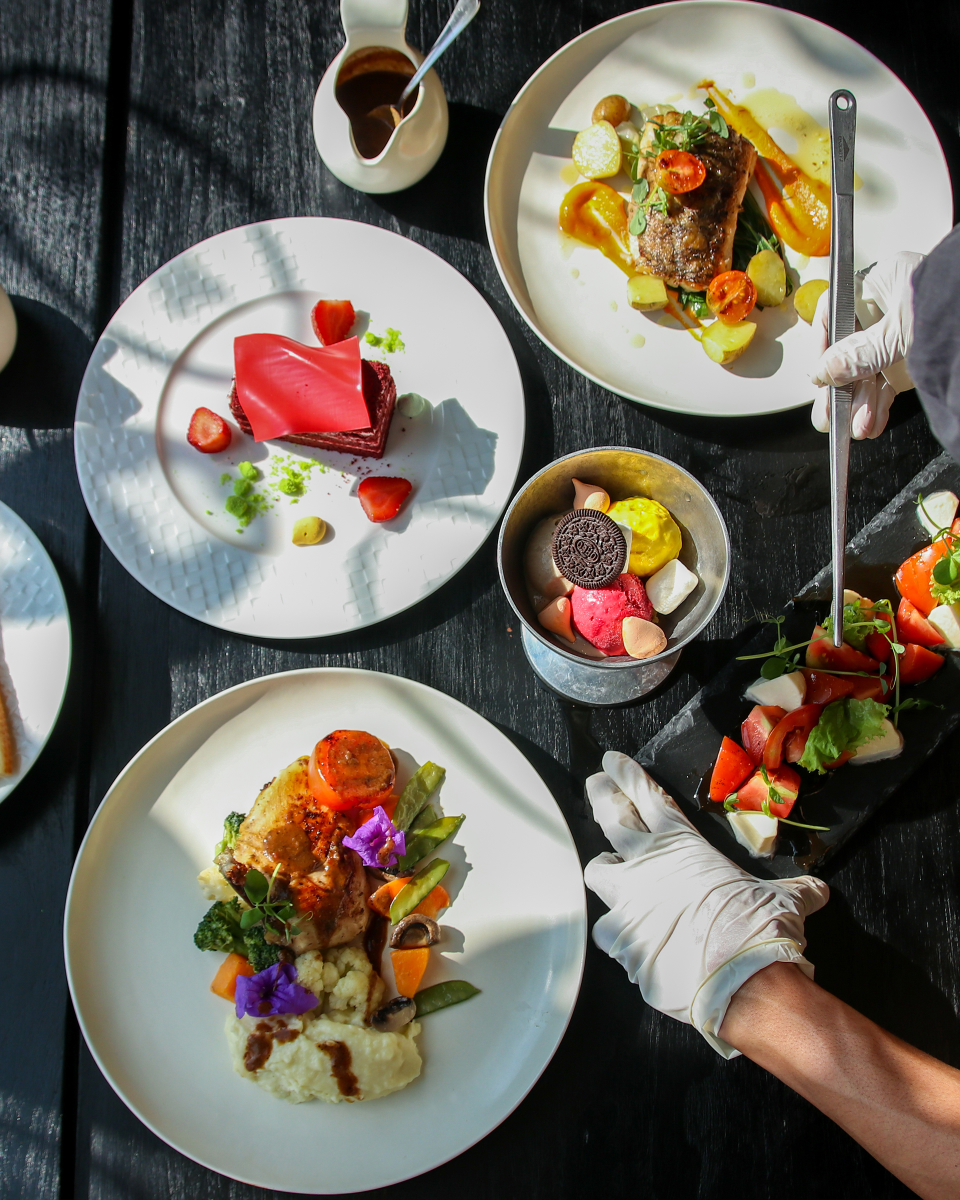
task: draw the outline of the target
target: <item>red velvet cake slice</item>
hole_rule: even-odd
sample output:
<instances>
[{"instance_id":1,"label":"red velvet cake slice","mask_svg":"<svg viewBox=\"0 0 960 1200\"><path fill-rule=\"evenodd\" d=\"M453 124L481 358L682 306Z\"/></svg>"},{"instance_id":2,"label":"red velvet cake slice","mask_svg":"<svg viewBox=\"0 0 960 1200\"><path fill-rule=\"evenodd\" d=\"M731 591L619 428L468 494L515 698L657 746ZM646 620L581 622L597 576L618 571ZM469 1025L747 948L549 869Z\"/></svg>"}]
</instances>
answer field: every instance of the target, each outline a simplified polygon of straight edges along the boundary
<instances>
[{"instance_id":1,"label":"red velvet cake slice","mask_svg":"<svg viewBox=\"0 0 960 1200\"><path fill-rule=\"evenodd\" d=\"M307 446L375 458L383 456L397 397L396 386L388 365L383 362L363 359L361 363L361 383L363 396L372 420L371 426L348 431L289 434L277 439ZM232 414L242 430L252 436L252 428L240 404L234 382L229 402Z\"/></svg>"}]
</instances>

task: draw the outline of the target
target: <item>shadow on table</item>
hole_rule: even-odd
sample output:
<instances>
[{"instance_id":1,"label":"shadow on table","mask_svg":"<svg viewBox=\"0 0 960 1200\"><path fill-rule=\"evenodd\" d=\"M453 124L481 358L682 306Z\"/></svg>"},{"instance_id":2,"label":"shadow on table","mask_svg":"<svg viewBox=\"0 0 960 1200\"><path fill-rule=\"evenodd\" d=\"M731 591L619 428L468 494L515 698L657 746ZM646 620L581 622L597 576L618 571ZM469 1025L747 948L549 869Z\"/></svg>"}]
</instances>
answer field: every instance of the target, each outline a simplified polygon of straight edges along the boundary
<instances>
[{"instance_id":1,"label":"shadow on table","mask_svg":"<svg viewBox=\"0 0 960 1200\"><path fill-rule=\"evenodd\" d=\"M18 324L18 338L12 358L0 375L0 424L29 429L59 429L72 427L80 384L94 344L72 320L46 304L19 296L11 296Z\"/></svg>"}]
</instances>

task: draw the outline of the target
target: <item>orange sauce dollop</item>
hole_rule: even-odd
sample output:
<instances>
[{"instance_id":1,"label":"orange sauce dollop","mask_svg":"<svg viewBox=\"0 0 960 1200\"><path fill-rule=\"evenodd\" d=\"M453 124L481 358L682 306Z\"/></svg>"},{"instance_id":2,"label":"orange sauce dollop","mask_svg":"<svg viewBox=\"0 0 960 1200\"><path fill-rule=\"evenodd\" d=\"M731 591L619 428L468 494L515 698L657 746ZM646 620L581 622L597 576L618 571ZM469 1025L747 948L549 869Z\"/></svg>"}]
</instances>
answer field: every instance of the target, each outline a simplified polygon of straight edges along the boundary
<instances>
[{"instance_id":1,"label":"orange sauce dollop","mask_svg":"<svg viewBox=\"0 0 960 1200\"><path fill-rule=\"evenodd\" d=\"M754 145L759 156L754 176L763 194L771 226L784 243L800 253L812 257L827 256L830 251L830 187L802 170L780 147L746 107L736 104L711 81L704 81L697 86L707 91L729 126Z\"/></svg>"},{"instance_id":2,"label":"orange sauce dollop","mask_svg":"<svg viewBox=\"0 0 960 1200\"><path fill-rule=\"evenodd\" d=\"M567 192L560 207L559 224L561 232L600 251L629 276L635 275L636 269L628 246L628 225L623 198L610 186L601 182L587 181L576 185Z\"/></svg>"}]
</instances>

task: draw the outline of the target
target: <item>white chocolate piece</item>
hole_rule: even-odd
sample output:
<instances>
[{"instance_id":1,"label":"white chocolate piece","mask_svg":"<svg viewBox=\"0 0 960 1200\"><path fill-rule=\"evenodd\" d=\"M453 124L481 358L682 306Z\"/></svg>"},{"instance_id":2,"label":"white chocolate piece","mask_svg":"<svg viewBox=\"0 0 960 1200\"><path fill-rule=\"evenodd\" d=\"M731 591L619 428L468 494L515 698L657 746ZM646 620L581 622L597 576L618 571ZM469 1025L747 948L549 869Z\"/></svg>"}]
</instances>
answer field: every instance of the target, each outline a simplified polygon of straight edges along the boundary
<instances>
[{"instance_id":1,"label":"white chocolate piece","mask_svg":"<svg viewBox=\"0 0 960 1200\"><path fill-rule=\"evenodd\" d=\"M569 598L564 596L553 599L538 615L538 622L549 631L572 642L576 641L572 625L572 606Z\"/></svg>"},{"instance_id":2,"label":"white chocolate piece","mask_svg":"<svg viewBox=\"0 0 960 1200\"><path fill-rule=\"evenodd\" d=\"M574 478L575 497L573 506L575 510L590 509L606 513L610 506L610 498L608 493L603 489L597 486Z\"/></svg>"},{"instance_id":3,"label":"white chocolate piece","mask_svg":"<svg viewBox=\"0 0 960 1200\"><path fill-rule=\"evenodd\" d=\"M745 811L732 811L727 813L727 818L736 839L753 857L764 858L772 857L777 835L778 822L776 818L770 817L761 812Z\"/></svg>"},{"instance_id":4,"label":"white chocolate piece","mask_svg":"<svg viewBox=\"0 0 960 1200\"><path fill-rule=\"evenodd\" d=\"M665 615L674 611L693 591L699 582L698 576L677 559L673 559L647 579L645 585L648 597L656 612Z\"/></svg>"},{"instance_id":5,"label":"white chocolate piece","mask_svg":"<svg viewBox=\"0 0 960 1200\"><path fill-rule=\"evenodd\" d=\"M931 538L943 529L950 527L957 514L957 510L960 503L957 496L951 491L939 491L923 498L922 504L917 504L917 515L920 522Z\"/></svg>"},{"instance_id":6,"label":"white chocolate piece","mask_svg":"<svg viewBox=\"0 0 960 1200\"><path fill-rule=\"evenodd\" d=\"M746 689L743 697L756 705L781 707L788 713L803 705L806 691L806 677L798 670L780 676L771 680L761 678L757 680Z\"/></svg>"},{"instance_id":7,"label":"white chocolate piece","mask_svg":"<svg viewBox=\"0 0 960 1200\"><path fill-rule=\"evenodd\" d=\"M524 570L529 588L535 595L531 597L536 606L538 596L546 600L559 596L569 595L573 590L573 585L561 575L554 562L552 554L553 537L556 525L563 514L555 514L540 521L530 535L524 553Z\"/></svg>"},{"instance_id":8,"label":"white chocolate piece","mask_svg":"<svg viewBox=\"0 0 960 1200\"><path fill-rule=\"evenodd\" d=\"M642 659L651 657L662 652L667 646L667 637L658 625L635 616L623 618L622 627L622 637L626 651L633 658Z\"/></svg>"},{"instance_id":9,"label":"white chocolate piece","mask_svg":"<svg viewBox=\"0 0 960 1200\"><path fill-rule=\"evenodd\" d=\"M944 605L934 608L927 618L929 622L941 635L950 649L960 649L960 604Z\"/></svg>"}]
</instances>

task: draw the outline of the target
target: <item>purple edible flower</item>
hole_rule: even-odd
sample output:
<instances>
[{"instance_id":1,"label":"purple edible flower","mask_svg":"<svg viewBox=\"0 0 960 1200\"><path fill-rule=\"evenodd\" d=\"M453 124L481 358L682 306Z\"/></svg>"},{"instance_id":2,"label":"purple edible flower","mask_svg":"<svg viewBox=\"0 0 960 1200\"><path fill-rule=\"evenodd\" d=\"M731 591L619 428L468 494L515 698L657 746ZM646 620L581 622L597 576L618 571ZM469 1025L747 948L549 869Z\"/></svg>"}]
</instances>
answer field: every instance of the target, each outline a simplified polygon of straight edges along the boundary
<instances>
[{"instance_id":1,"label":"purple edible flower","mask_svg":"<svg viewBox=\"0 0 960 1200\"><path fill-rule=\"evenodd\" d=\"M358 828L353 836L343 838L343 845L359 853L365 866L375 868L391 867L397 863L399 856L406 854L405 833L397 830L382 807L377 806L372 816Z\"/></svg>"},{"instance_id":2,"label":"purple edible flower","mask_svg":"<svg viewBox=\"0 0 960 1200\"><path fill-rule=\"evenodd\" d=\"M296 983L297 971L292 964L279 962L252 976L237 976L235 993L237 1018L241 1018L246 1014L257 1017L284 1014L301 1014L317 1007L318 1001L314 994Z\"/></svg>"}]
</instances>

